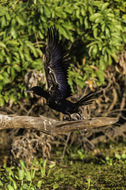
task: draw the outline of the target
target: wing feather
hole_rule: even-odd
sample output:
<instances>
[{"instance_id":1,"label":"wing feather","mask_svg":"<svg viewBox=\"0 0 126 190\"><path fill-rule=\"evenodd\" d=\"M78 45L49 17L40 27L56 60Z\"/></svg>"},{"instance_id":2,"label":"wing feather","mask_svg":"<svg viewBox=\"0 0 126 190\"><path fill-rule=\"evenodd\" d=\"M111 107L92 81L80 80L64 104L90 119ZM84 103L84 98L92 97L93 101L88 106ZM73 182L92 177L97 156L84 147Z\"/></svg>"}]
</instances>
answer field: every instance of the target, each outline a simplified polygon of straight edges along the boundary
<instances>
[{"instance_id":1,"label":"wing feather","mask_svg":"<svg viewBox=\"0 0 126 190\"><path fill-rule=\"evenodd\" d=\"M66 56L66 54L64 50L61 42L59 39L59 35L58 31L54 28L52 30L52 28L48 30L48 42L46 50L46 56L45 69L47 84L49 92L55 94L60 94L60 97L61 99L70 96L71 93L70 88L67 81L67 70L70 60L68 56Z\"/></svg>"}]
</instances>

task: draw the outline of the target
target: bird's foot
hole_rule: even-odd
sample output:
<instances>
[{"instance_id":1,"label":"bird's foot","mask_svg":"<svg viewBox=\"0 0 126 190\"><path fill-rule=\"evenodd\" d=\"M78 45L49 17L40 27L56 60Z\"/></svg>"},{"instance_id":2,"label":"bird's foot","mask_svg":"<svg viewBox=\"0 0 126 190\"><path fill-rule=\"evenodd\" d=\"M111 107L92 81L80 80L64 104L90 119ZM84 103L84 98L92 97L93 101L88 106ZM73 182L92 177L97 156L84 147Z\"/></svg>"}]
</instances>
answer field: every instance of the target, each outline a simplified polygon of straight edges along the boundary
<instances>
[{"instance_id":1,"label":"bird's foot","mask_svg":"<svg viewBox=\"0 0 126 190\"><path fill-rule=\"evenodd\" d=\"M70 121L83 120L84 119L82 115L80 113L76 113L76 116L75 114L71 116L70 114L64 115L63 120L64 121Z\"/></svg>"},{"instance_id":2,"label":"bird's foot","mask_svg":"<svg viewBox=\"0 0 126 190\"><path fill-rule=\"evenodd\" d=\"M82 115L83 114L77 113L76 116L76 120L83 120L84 119Z\"/></svg>"},{"instance_id":3,"label":"bird's foot","mask_svg":"<svg viewBox=\"0 0 126 190\"><path fill-rule=\"evenodd\" d=\"M71 116L67 115L69 116L64 115L63 117L63 121L73 121L74 120Z\"/></svg>"},{"instance_id":4,"label":"bird's foot","mask_svg":"<svg viewBox=\"0 0 126 190\"><path fill-rule=\"evenodd\" d=\"M63 121L67 121L68 119L66 115L63 116Z\"/></svg>"},{"instance_id":5,"label":"bird's foot","mask_svg":"<svg viewBox=\"0 0 126 190\"><path fill-rule=\"evenodd\" d=\"M75 120L72 116L71 118L71 114L67 113L67 115L64 115L63 120L66 121L74 121Z\"/></svg>"}]
</instances>

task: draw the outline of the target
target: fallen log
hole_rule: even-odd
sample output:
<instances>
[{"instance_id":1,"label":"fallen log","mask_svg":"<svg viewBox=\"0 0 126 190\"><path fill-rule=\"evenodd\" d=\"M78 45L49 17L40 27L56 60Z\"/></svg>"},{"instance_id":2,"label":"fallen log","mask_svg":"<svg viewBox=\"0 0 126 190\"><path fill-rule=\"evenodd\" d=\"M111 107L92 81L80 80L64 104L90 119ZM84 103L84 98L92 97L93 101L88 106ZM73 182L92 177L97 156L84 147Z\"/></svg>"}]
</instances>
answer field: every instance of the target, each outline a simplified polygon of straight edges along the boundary
<instances>
[{"instance_id":1,"label":"fallen log","mask_svg":"<svg viewBox=\"0 0 126 190\"><path fill-rule=\"evenodd\" d=\"M98 117L90 119L71 121L59 121L49 118L42 116L38 117L26 116L5 115L0 114L0 130L11 129L25 128L26 129L35 129L40 131L46 134L51 135L62 134L71 132L77 130L85 130L93 128L101 127L114 124L115 123L118 121L118 118L102 117Z\"/></svg>"}]
</instances>

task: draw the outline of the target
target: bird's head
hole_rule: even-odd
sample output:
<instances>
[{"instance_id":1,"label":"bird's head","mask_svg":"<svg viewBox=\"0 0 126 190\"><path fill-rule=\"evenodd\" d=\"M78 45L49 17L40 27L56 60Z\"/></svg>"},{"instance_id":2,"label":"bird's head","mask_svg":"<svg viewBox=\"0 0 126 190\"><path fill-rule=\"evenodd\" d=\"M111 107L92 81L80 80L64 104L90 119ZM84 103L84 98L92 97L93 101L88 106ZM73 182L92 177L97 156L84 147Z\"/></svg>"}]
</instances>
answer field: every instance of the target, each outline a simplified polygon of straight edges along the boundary
<instances>
[{"instance_id":1,"label":"bird's head","mask_svg":"<svg viewBox=\"0 0 126 190\"><path fill-rule=\"evenodd\" d=\"M35 86L25 91L27 93L28 92L32 92L34 94L38 94L36 95L42 96L42 88L38 86Z\"/></svg>"},{"instance_id":2,"label":"bird's head","mask_svg":"<svg viewBox=\"0 0 126 190\"><path fill-rule=\"evenodd\" d=\"M32 92L34 94L38 95L47 99L49 95L48 96L48 92L47 92L42 88L38 86L35 86L25 91L27 93L28 92Z\"/></svg>"}]
</instances>

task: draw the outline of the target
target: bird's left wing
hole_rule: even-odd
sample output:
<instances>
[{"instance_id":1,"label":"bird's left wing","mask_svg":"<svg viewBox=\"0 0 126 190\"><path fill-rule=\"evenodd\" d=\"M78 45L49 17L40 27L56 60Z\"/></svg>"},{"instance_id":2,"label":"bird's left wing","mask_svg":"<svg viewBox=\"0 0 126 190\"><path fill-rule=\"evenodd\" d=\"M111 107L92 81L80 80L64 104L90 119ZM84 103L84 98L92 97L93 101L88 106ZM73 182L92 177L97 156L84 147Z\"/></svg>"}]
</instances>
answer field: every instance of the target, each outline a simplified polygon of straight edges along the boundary
<instances>
[{"instance_id":1,"label":"bird's left wing","mask_svg":"<svg viewBox=\"0 0 126 190\"><path fill-rule=\"evenodd\" d=\"M48 43L47 45L45 57L46 57L45 65L45 69L47 84L49 93L52 93L59 96L61 100L62 99L67 97L71 95L70 87L67 81L67 70L69 62L70 62L68 57L65 53L62 45L60 40L59 39L59 35L58 31L54 28L52 28L48 30Z\"/></svg>"}]
</instances>

